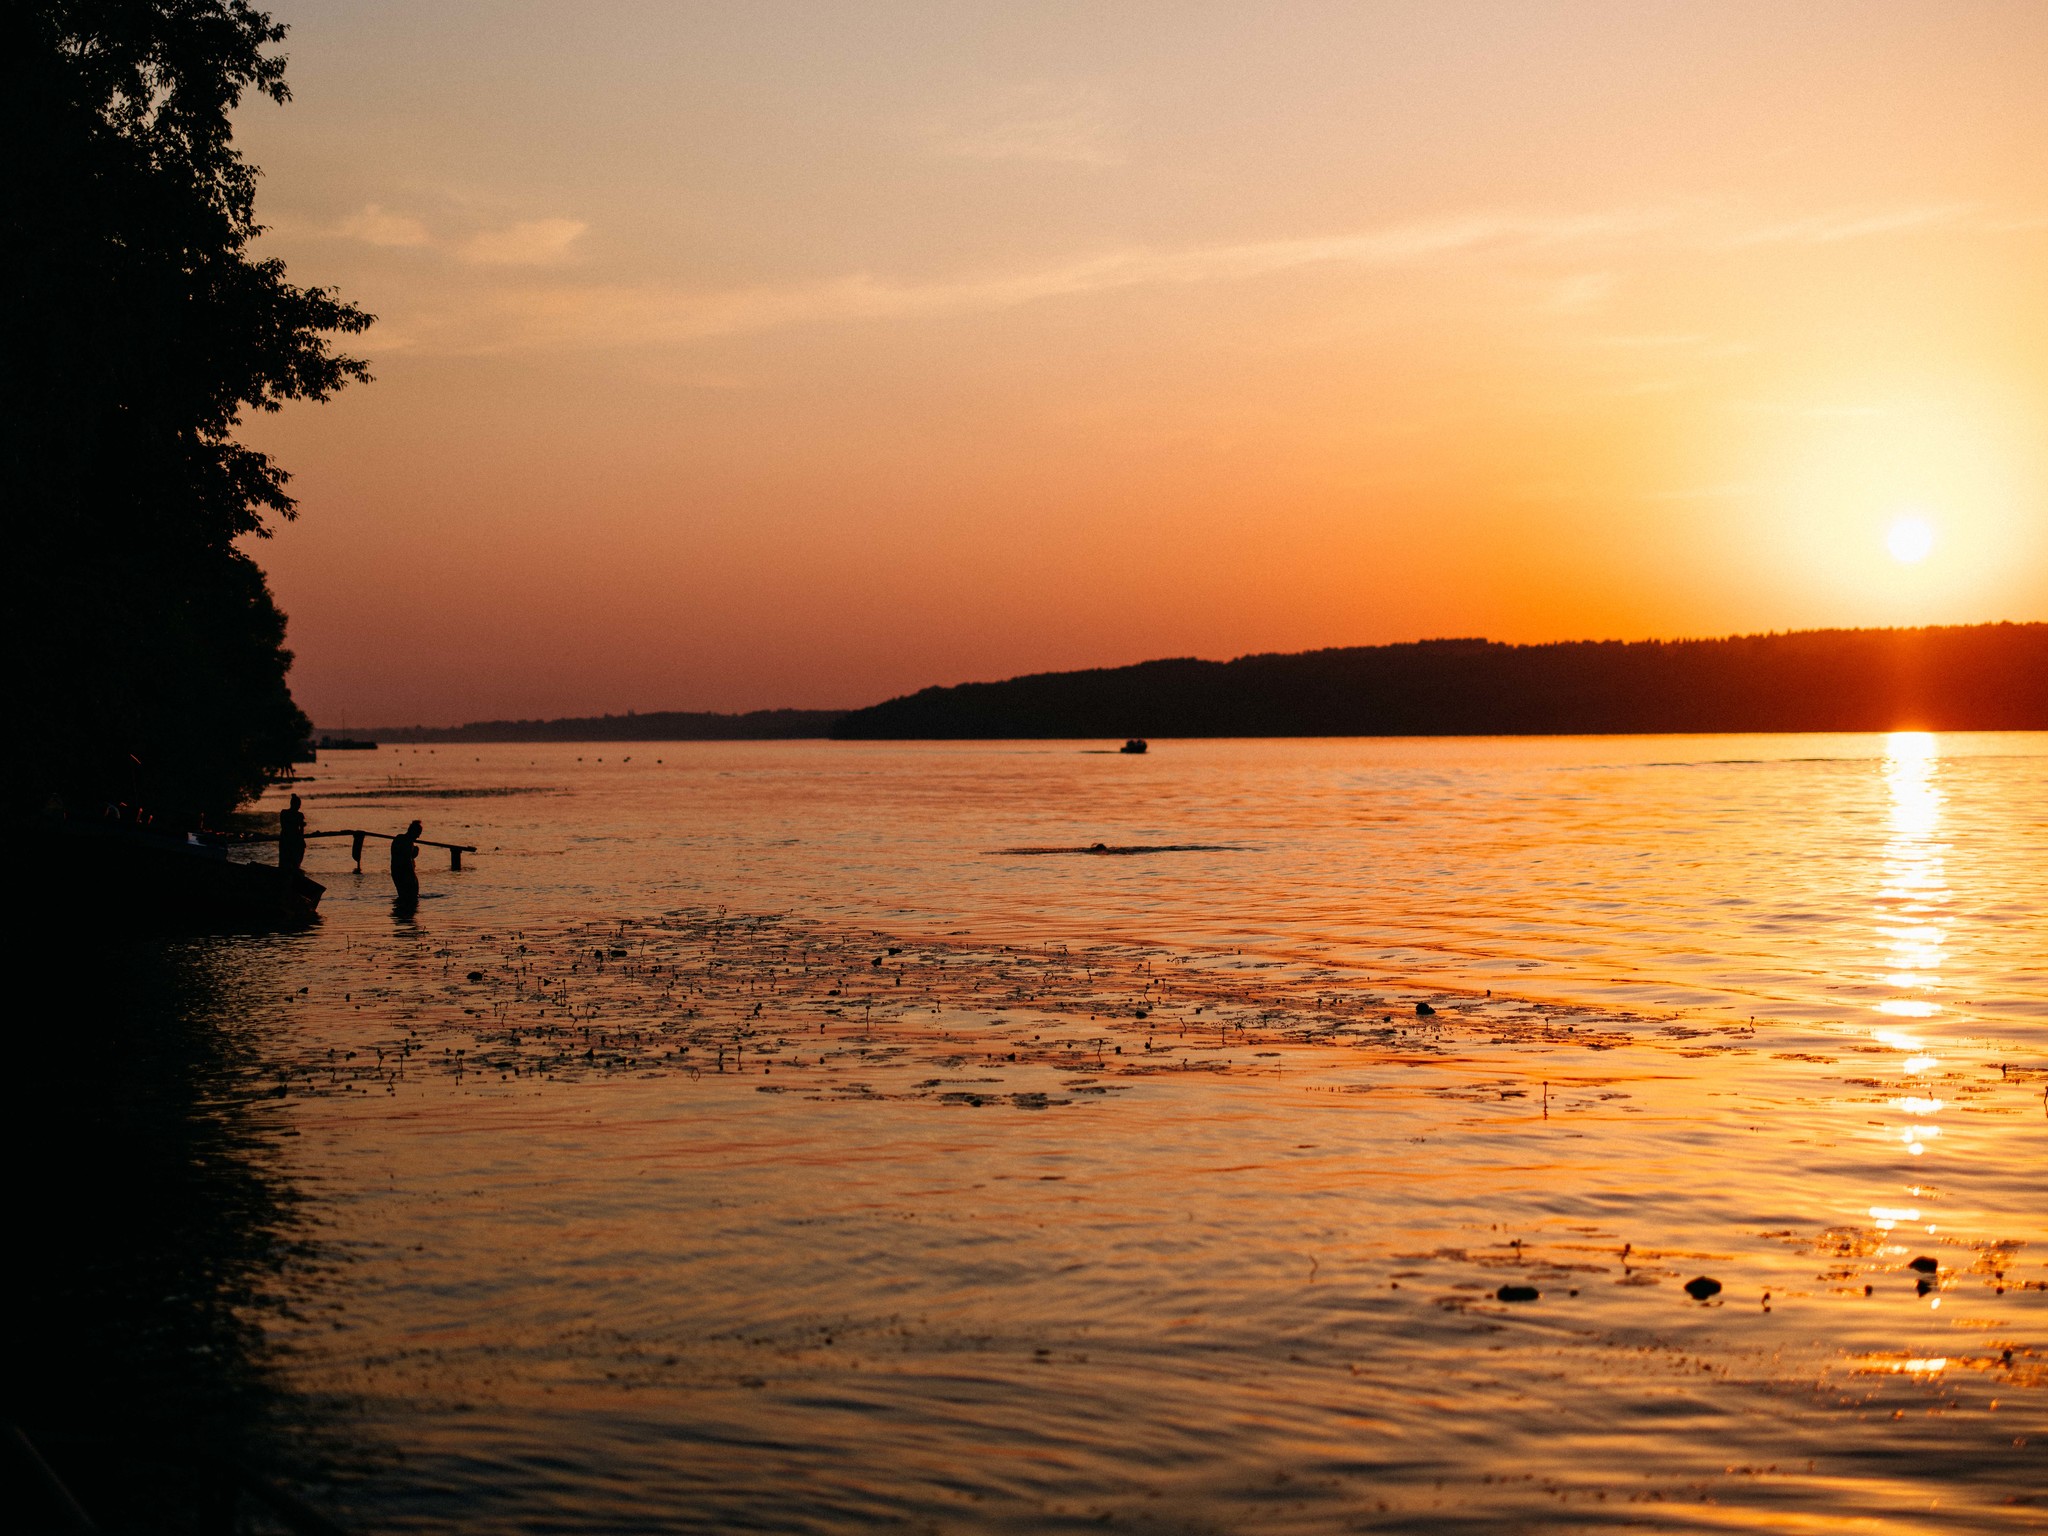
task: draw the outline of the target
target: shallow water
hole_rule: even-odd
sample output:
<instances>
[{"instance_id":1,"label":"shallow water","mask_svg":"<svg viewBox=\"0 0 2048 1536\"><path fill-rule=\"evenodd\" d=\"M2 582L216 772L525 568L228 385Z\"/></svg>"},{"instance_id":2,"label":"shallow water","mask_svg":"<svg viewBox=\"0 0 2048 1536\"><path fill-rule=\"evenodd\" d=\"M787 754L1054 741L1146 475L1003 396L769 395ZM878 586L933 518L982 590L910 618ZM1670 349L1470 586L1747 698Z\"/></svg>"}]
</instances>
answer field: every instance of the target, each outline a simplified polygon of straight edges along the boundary
<instances>
[{"instance_id":1,"label":"shallow water","mask_svg":"<svg viewBox=\"0 0 2048 1536\"><path fill-rule=\"evenodd\" d=\"M2040 736L1162 743L1136 760L1068 744L490 746L331 756L302 787L316 828L402 825L480 847L460 874L429 865L418 916L394 918L381 877L348 873L345 841L317 843L308 868L330 888L318 931L212 945L259 1056L236 1101L300 1211L305 1241L260 1316L278 1399L351 1447L318 1496L359 1530L982 1529L2039 1529L2048 1504L2048 739ZM1016 855L1099 844L1176 852Z\"/></svg>"},{"instance_id":2,"label":"shallow water","mask_svg":"<svg viewBox=\"0 0 2048 1536\"><path fill-rule=\"evenodd\" d=\"M505 923L602 911L638 915L687 901L869 923L1072 940L1104 935L1196 951L1246 947L1266 958L1317 958L1453 987L1510 989L1579 1002L1859 1022L1876 1006L1965 1027L2037 1024L2048 1012L2048 954L2040 941L2048 844L2048 736L2038 735L1556 738L1164 743L1141 759L1061 744L728 744L388 749L320 763L311 807L320 817L386 827L412 813L487 850L460 886L463 917ZM1227 844L1224 851L1119 860L1003 857L998 850L1095 844Z\"/></svg>"}]
</instances>

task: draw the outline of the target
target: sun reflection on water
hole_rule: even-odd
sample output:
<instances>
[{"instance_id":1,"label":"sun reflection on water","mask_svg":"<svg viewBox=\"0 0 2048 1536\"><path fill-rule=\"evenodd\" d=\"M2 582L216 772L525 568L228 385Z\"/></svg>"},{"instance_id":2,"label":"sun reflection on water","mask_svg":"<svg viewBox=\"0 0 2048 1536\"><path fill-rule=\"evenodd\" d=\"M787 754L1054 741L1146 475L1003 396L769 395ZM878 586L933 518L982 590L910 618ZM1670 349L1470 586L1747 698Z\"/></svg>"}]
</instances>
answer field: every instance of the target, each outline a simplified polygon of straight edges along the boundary
<instances>
[{"instance_id":1,"label":"sun reflection on water","mask_svg":"<svg viewBox=\"0 0 2048 1536\"><path fill-rule=\"evenodd\" d=\"M1926 1149L1925 1143L1939 1137L1941 1133L1940 1126L1909 1126L1900 1130L1900 1139L1912 1156L1921 1156Z\"/></svg>"},{"instance_id":2,"label":"sun reflection on water","mask_svg":"<svg viewBox=\"0 0 2048 1536\"><path fill-rule=\"evenodd\" d=\"M1912 1017L1931 1017L1940 1011L1937 1005L1924 999L1888 999L1879 1004L1879 1010L1895 1016ZM1919 977L1910 977L1903 983L1896 977L1888 978L1895 984L1918 984Z\"/></svg>"},{"instance_id":3,"label":"sun reflection on water","mask_svg":"<svg viewBox=\"0 0 2048 1536\"><path fill-rule=\"evenodd\" d=\"M1946 876L1946 844L1940 841L1944 800L1938 777L1940 762L1937 739L1925 732L1898 732L1888 738L1883 770L1888 797L1888 824L1877 896L1876 926L1885 952L1883 980L1906 995L1880 999L1875 1011L1888 1018L1931 1019L1941 1014L1940 1005L1927 994L1939 986L1946 953L1946 909L1951 896ZM1918 1092L1893 1100L1891 1107L1908 1119L1896 1131L1898 1143L1909 1157L1922 1158L1941 1135L1941 1126L1929 1122L1945 1107L1942 1099ZM1941 1064L1923 1039L1887 1025L1870 1031L1875 1042L1903 1053L1899 1065L1902 1076L1917 1077ZM1871 1207L1881 1229L1890 1230L1901 1220L1919 1221L1919 1212Z\"/></svg>"},{"instance_id":4,"label":"sun reflection on water","mask_svg":"<svg viewBox=\"0 0 2048 1536\"><path fill-rule=\"evenodd\" d=\"M1888 737L1883 769L1888 796L1888 832L1879 887L1877 927L1886 951L1887 982L1901 990L1924 993L1940 983L1947 942L1946 912L1951 894L1946 880L1946 844L1939 840L1945 798L1938 782L1940 762L1936 737L1925 732L1898 732ZM1879 1010L1891 1016L1923 1018L1937 1015L1940 1006L1923 995L1891 998L1879 1002Z\"/></svg>"},{"instance_id":5,"label":"sun reflection on water","mask_svg":"<svg viewBox=\"0 0 2048 1536\"><path fill-rule=\"evenodd\" d=\"M1928 1375L1941 1372L1947 1368L1949 1361L1946 1357L1917 1357L1901 1359L1887 1359L1879 1357L1869 1357L1858 1368L1862 1370L1872 1372L1897 1373L1908 1373L1916 1375Z\"/></svg>"}]
</instances>

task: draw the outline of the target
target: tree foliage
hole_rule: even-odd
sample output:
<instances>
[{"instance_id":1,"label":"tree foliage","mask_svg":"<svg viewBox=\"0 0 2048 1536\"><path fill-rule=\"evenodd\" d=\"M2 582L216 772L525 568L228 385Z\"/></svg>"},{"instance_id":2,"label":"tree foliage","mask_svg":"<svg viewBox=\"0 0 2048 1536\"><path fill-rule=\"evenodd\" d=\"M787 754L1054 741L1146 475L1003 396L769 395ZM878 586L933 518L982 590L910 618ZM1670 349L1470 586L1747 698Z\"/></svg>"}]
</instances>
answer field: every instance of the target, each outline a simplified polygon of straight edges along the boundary
<instances>
[{"instance_id":1,"label":"tree foliage","mask_svg":"<svg viewBox=\"0 0 2048 1536\"><path fill-rule=\"evenodd\" d=\"M17 565L9 708L22 744L8 765L8 800L18 810L47 798L142 797L160 808L220 812L251 792L308 729L287 688L283 617L239 540L266 535L266 519L295 515L285 470L235 438L246 412L324 398L367 373L362 362L334 351L331 337L365 330L372 318L326 289L294 286L280 261L254 256L256 171L233 146L232 114L247 95L287 101L281 27L242 0L16 0L0 23L13 188L8 204L8 288L0 317L0 443Z\"/></svg>"}]
</instances>

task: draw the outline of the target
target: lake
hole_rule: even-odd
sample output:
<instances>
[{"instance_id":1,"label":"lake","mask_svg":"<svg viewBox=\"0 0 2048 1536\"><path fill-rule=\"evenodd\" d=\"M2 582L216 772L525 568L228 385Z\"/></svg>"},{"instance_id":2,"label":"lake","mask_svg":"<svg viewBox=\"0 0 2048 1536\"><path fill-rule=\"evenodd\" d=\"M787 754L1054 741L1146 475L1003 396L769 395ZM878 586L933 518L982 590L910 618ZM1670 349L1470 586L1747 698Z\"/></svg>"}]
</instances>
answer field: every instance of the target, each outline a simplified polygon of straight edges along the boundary
<instances>
[{"instance_id":1,"label":"lake","mask_svg":"<svg viewBox=\"0 0 2048 1536\"><path fill-rule=\"evenodd\" d=\"M353 873L346 839L316 842L307 867L329 890L313 932L174 944L210 1044L192 1102L235 1127L229 1164L261 1168L275 1248L238 1270L230 1311L279 1461L324 1509L357 1531L1063 1531L2041 1529L2048 1453L2048 735L1155 742L1141 758L1096 743L436 745L327 756L301 785L314 830L427 823L426 836L475 845L460 873L427 848L418 913L394 916L378 841Z\"/></svg>"}]
</instances>

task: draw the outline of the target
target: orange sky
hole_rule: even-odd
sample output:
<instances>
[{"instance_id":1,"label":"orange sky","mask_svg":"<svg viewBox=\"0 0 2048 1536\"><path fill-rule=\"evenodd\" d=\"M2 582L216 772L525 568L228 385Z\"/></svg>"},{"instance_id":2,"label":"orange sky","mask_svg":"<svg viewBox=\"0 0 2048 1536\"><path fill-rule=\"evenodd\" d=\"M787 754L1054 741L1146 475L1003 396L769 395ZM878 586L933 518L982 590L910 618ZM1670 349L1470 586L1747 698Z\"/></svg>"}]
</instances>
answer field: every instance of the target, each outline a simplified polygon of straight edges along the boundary
<instances>
[{"instance_id":1,"label":"orange sky","mask_svg":"<svg viewBox=\"0 0 2048 1536\"><path fill-rule=\"evenodd\" d=\"M2036 3L1229 5L531 5L282 3L296 102L244 110L239 138L264 173L265 251L372 308L375 385L250 426L295 474L303 517L257 550L291 619L300 701L328 726L652 709L858 704L926 684L1179 654L1217 656L1454 634L1521 640L2048 616L2048 6ZM1933 530L1931 553L1902 565L1885 539L1906 518Z\"/></svg>"}]
</instances>

